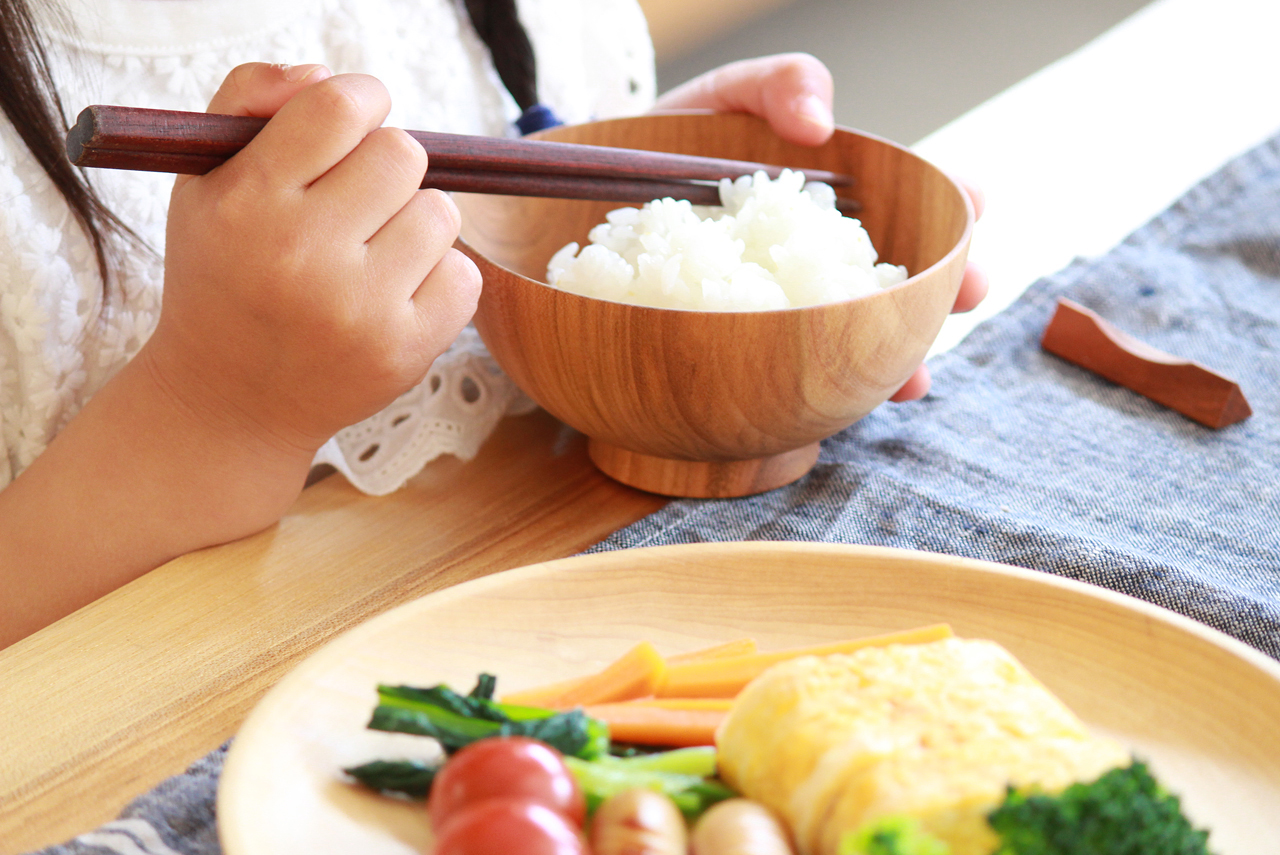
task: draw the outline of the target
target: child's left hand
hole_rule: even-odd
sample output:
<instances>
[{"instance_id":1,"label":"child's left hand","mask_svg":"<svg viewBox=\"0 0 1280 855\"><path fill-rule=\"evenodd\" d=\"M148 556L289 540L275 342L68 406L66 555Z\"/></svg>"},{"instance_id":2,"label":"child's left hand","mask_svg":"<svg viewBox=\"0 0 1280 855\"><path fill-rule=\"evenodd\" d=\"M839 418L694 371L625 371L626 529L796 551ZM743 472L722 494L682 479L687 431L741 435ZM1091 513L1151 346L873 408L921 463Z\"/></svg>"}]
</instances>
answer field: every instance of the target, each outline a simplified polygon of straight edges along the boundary
<instances>
[{"instance_id":1,"label":"child's left hand","mask_svg":"<svg viewBox=\"0 0 1280 855\"><path fill-rule=\"evenodd\" d=\"M779 137L799 145L819 145L826 142L834 131L832 75L824 64L809 54L791 53L738 61L703 74L669 91L656 100L655 109L709 109L732 112L745 112L764 118ZM968 264L952 312L965 312L975 308L988 293L988 279L980 269ZM921 398L928 392L930 381L927 367L923 363L890 400L903 401ZM981 216L984 204L983 193L961 181L974 206L976 216Z\"/></svg>"}]
</instances>

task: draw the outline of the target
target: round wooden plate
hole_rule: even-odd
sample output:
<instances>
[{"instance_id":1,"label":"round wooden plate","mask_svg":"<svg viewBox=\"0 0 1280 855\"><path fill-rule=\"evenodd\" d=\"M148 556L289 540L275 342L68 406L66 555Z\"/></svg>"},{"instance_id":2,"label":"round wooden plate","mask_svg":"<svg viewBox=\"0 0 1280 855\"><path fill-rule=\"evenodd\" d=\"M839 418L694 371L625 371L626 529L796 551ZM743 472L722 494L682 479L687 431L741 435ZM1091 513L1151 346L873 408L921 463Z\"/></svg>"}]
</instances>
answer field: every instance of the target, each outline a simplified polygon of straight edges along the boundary
<instances>
[{"instance_id":1,"label":"round wooden plate","mask_svg":"<svg viewBox=\"0 0 1280 855\"><path fill-rule=\"evenodd\" d=\"M397 855L427 851L432 839L422 806L374 795L344 781L340 768L370 759L432 755L430 739L366 731L378 682L451 685L467 691L481 670L499 675L499 693L588 672L605 664L642 638L668 654L744 636L754 636L765 650L948 621L960 636L990 638L1005 645L1089 723L1129 743L1183 799L1194 820L1212 829L1211 844L1219 855L1266 851L1280 832L1280 664L1229 637L1155 606L1091 586L1002 565L912 551L826 544L757 542L687 545L610 552L543 563L472 581L401 606L349 632L318 651L268 693L245 722L227 758L218 799L219 832L226 855Z\"/></svg>"}]
</instances>

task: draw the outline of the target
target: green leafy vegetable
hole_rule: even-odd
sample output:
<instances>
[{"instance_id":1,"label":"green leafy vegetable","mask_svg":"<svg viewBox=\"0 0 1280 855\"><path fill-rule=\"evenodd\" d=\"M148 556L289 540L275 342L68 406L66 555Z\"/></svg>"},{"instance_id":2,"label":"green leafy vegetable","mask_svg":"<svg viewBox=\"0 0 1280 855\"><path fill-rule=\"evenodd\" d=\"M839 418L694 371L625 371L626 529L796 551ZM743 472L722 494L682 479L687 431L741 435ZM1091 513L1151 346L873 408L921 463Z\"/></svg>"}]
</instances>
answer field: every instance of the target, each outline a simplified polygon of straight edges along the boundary
<instances>
[{"instance_id":1,"label":"green leafy vegetable","mask_svg":"<svg viewBox=\"0 0 1280 855\"><path fill-rule=\"evenodd\" d=\"M552 746L565 755L589 758L607 753L609 746L608 728L605 724L589 717L580 709L563 712L498 703L492 699L493 677L482 674L475 690L464 697L443 684L428 688L382 685L378 687L379 702L368 726L372 729L421 735L435 738L449 754L472 742L492 736L519 735L538 739Z\"/></svg>"},{"instance_id":2,"label":"green leafy vegetable","mask_svg":"<svg viewBox=\"0 0 1280 855\"><path fill-rule=\"evenodd\" d=\"M541 740L567 756L590 758L608 753L610 742L607 725L584 714L581 709L565 712L498 703L493 698L496 681L492 675L481 674L470 694L462 695L443 685L426 688L383 685L378 686L379 702L368 725L371 729L420 735L435 738L448 755L470 743L490 736L519 735ZM412 798L425 798L440 764L417 760L378 760L343 770L363 784L379 791L403 794Z\"/></svg>"},{"instance_id":3,"label":"green leafy vegetable","mask_svg":"<svg viewBox=\"0 0 1280 855\"><path fill-rule=\"evenodd\" d=\"M839 855L950 855L950 846L921 829L919 821L913 817L902 815L890 815L869 822L856 831L847 833L840 842Z\"/></svg>"},{"instance_id":4,"label":"green leafy vegetable","mask_svg":"<svg viewBox=\"0 0 1280 855\"><path fill-rule=\"evenodd\" d=\"M494 702L494 677L482 674L475 688L464 696L441 684L430 688L382 685L378 686L379 703L368 726L373 729L421 735L436 739L448 755L479 739L502 735L520 735L538 739L557 749L578 779L591 810L610 795L635 787L643 787L667 794L688 817L695 818L713 803L736 795L715 779L716 749L708 747L687 748L622 757L611 756L608 725L587 716L581 709L566 712ZM370 788L424 799L439 764L410 760L391 761L379 760L344 770Z\"/></svg>"},{"instance_id":5,"label":"green leafy vegetable","mask_svg":"<svg viewBox=\"0 0 1280 855\"><path fill-rule=\"evenodd\" d=\"M440 767L440 763L414 760L384 761L376 760L343 770L369 788L390 793L399 793L414 799L425 799L429 792L433 780Z\"/></svg>"},{"instance_id":6,"label":"green leafy vegetable","mask_svg":"<svg viewBox=\"0 0 1280 855\"><path fill-rule=\"evenodd\" d=\"M1195 829L1183 814L1177 797L1163 790L1144 764L1136 761L1127 767L1111 770L1093 782L1074 784L1056 796L1010 790L1003 804L989 815L989 822L1001 838L1001 846L994 855L1166 855L1207 855L1208 832Z\"/></svg>"},{"instance_id":7,"label":"green leafy vegetable","mask_svg":"<svg viewBox=\"0 0 1280 855\"><path fill-rule=\"evenodd\" d=\"M735 792L711 777L715 772L715 750L711 748L687 748L628 757L601 756L588 761L566 756L565 761L577 779L585 795L589 813L610 796L628 789L643 788L662 793L670 797L687 818L694 819L716 802L735 796Z\"/></svg>"}]
</instances>

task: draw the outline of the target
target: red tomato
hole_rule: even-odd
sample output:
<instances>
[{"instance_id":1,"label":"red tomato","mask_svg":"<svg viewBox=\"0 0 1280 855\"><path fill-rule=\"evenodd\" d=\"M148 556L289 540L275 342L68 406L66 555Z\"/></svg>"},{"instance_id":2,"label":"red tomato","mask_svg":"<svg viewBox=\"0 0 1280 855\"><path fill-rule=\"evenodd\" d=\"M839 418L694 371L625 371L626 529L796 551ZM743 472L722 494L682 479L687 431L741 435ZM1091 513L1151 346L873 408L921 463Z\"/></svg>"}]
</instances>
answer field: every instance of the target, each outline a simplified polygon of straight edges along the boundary
<instances>
[{"instance_id":1,"label":"red tomato","mask_svg":"<svg viewBox=\"0 0 1280 855\"><path fill-rule=\"evenodd\" d=\"M542 804L510 797L487 799L469 804L451 816L436 839L433 855L584 855L586 848L581 831L562 814Z\"/></svg>"},{"instance_id":2,"label":"red tomato","mask_svg":"<svg viewBox=\"0 0 1280 855\"><path fill-rule=\"evenodd\" d=\"M557 751L544 743L529 737L489 737L462 748L447 761L432 783L427 809L433 827L442 833L451 816L467 805L493 798L516 798L541 804L561 814L580 827L585 820L585 800L576 780Z\"/></svg>"}]
</instances>

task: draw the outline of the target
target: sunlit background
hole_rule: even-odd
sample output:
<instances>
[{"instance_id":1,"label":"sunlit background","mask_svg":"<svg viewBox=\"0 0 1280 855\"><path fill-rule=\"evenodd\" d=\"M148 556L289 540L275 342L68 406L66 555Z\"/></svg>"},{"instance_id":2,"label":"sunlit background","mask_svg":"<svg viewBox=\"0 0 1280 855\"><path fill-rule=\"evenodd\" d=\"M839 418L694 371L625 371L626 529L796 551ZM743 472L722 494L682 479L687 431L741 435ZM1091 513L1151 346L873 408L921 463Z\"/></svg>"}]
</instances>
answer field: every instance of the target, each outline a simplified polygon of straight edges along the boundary
<instances>
[{"instance_id":1,"label":"sunlit background","mask_svg":"<svg viewBox=\"0 0 1280 855\"><path fill-rule=\"evenodd\" d=\"M659 90L732 60L774 52L805 50L819 57L832 69L836 81L835 110L837 122L911 144L1040 68L1064 56L1147 4L1148 0L643 0L658 54Z\"/></svg>"}]
</instances>

